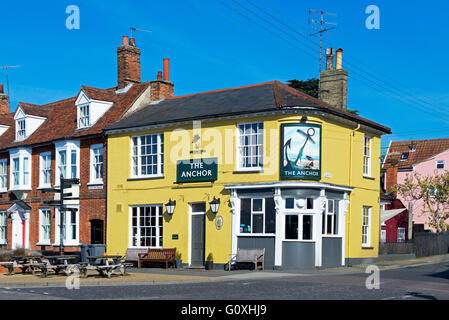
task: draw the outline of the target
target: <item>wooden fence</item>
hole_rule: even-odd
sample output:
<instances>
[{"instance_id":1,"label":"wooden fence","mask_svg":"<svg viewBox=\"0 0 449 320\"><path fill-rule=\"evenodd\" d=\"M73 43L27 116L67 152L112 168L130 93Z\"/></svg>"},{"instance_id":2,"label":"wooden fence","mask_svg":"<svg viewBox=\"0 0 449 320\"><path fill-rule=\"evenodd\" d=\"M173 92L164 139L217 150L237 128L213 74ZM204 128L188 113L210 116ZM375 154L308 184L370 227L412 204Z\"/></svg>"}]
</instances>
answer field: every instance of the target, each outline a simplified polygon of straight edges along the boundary
<instances>
[{"instance_id":1,"label":"wooden fence","mask_svg":"<svg viewBox=\"0 0 449 320\"><path fill-rule=\"evenodd\" d=\"M379 250L379 255L392 254L414 254L418 257L423 257L435 255L440 255L449 253L449 232L437 234L435 233L415 233L412 241L403 242L399 243L380 243Z\"/></svg>"}]
</instances>

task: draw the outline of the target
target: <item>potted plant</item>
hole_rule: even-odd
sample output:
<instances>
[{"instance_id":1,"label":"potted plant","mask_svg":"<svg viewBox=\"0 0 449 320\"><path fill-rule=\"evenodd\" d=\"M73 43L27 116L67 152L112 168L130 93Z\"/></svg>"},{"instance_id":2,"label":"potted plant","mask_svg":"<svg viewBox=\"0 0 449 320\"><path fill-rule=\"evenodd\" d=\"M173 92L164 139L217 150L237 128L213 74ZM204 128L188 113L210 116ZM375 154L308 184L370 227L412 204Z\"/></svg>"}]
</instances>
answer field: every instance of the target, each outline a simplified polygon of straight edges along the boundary
<instances>
[{"instance_id":1,"label":"potted plant","mask_svg":"<svg viewBox=\"0 0 449 320\"><path fill-rule=\"evenodd\" d=\"M176 268L182 268L182 254L180 252L176 252L175 258L176 260Z\"/></svg>"},{"instance_id":2,"label":"potted plant","mask_svg":"<svg viewBox=\"0 0 449 320\"><path fill-rule=\"evenodd\" d=\"M205 267L206 270L212 270L214 265L213 262L213 254L211 253L209 253L206 260Z\"/></svg>"}]
</instances>

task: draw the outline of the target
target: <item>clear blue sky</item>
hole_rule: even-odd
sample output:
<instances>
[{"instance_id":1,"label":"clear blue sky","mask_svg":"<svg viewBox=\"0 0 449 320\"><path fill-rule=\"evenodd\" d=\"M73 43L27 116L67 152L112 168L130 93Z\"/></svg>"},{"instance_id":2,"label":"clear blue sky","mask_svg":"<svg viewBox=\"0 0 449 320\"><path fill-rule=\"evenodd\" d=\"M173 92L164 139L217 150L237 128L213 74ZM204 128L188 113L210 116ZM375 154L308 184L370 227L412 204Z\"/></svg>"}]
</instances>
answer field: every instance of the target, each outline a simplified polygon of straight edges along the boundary
<instances>
[{"instance_id":1,"label":"clear blue sky","mask_svg":"<svg viewBox=\"0 0 449 320\"><path fill-rule=\"evenodd\" d=\"M163 58L171 58L170 78L175 84L175 94L179 95L277 80L285 82L290 79L307 79L318 76L318 38L307 40L294 33L289 33L303 42L298 42L240 7L233 0L221 0L295 45L282 40L226 7L217 0L163 1L74 1L2 1L0 25L1 35L0 65L22 65L17 69L11 69L9 74L13 109L19 101L42 104L74 96L82 85L106 88L116 86L116 47L120 45L122 35L128 35L130 26L151 30L152 33L136 32L135 36L137 45L142 51L142 80L153 80L161 69ZM359 110L362 116L392 128L394 135L383 137L383 147L387 146L390 139L401 140L449 137L449 95L447 78L449 43L446 35L449 6L446 0L412 1L387 0L357 1L314 0L312 9L323 9L338 14L337 18L329 15L328 20L339 24L335 32L326 34L325 47L344 47L344 67L349 69L350 77L348 102L349 108ZM307 37L312 31L308 23L308 11L311 1L295 1L251 0L256 4ZM410 93L399 92L403 96L425 104L427 111L422 111L422 107L406 103L378 93L389 89L374 89L365 85L363 76L373 81L383 80L382 86L397 92L397 87ZM380 8L380 30L369 30L365 27L366 7L373 4ZM77 5L80 10L80 30L66 29L66 8L70 5ZM287 32L292 31L255 8L245 0L238 1ZM304 43L316 48L314 59L294 46L308 50ZM5 72L0 69L0 83L5 83Z\"/></svg>"}]
</instances>

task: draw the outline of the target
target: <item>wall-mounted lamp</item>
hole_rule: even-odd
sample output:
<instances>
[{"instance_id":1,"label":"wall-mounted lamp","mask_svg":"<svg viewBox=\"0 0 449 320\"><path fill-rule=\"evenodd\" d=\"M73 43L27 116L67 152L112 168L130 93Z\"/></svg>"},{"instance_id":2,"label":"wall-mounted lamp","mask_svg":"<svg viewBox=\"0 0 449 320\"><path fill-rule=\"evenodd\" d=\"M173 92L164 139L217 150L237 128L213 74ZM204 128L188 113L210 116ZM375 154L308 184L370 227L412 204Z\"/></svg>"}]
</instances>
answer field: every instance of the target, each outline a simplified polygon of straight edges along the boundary
<instances>
[{"instance_id":1,"label":"wall-mounted lamp","mask_svg":"<svg viewBox=\"0 0 449 320\"><path fill-rule=\"evenodd\" d=\"M220 203L220 199L216 199L214 196L214 198L210 203L210 207L212 212L215 214L218 212Z\"/></svg>"},{"instance_id":2,"label":"wall-mounted lamp","mask_svg":"<svg viewBox=\"0 0 449 320\"><path fill-rule=\"evenodd\" d=\"M168 214L173 214L176 204L176 200L174 201L173 202L170 198L169 201L169 202L165 204L166 209Z\"/></svg>"}]
</instances>

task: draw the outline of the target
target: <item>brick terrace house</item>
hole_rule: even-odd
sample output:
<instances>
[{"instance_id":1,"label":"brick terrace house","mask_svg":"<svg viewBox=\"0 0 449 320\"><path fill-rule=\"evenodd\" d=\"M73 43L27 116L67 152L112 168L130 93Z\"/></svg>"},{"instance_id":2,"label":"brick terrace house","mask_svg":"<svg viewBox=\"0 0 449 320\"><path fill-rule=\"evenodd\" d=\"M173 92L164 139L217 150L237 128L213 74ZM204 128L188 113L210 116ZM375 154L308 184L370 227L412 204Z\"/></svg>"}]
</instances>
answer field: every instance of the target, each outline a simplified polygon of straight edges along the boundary
<instances>
[{"instance_id":1,"label":"brick terrace house","mask_svg":"<svg viewBox=\"0 0 449 320\"><path fill-rule=\"evenodd\" d=\"M388 192L394 185L403 183L407 175L417 173L424 176L430 176L435 174L439 174L445 171L449 162L449 139L428 139L430 140L405 141L391 142L383 166L385 170L385 188ZM419 201L413 204L406 201L399 196L389 205L389 209L409 208L410 205L413 213L413 232L423 231L432 229L427 223L429 218L421 214L422 203ZM407 213L405 211L391 221L397 224L397 228L400 228L399 224L403 222Z\"/></svg>"},{"instance_id":2,"label":"brick terrace house","mask_svg":"<svg viewBox=\"0 0 449 320\"><path fill-rule=\"evenodd\" d=\"M168 59L164 59L164 79L161 71L155 81L141 82L140 61L140 50L135 45L134 39L123 38L123 43L117 49L118 86L107 89L102 89L82 86L76 96L43 105L36 105L20 102L13 113L9 113L9 99L0 85L0 246L4 248L24 248L52 250L60 243L60 221L63 221L63 242L66 251L78 251L80 244L105 243L106 193L106 166L107 144L103 132L104 128L121 118L124 114L132 112L151 101L173 96L173 85L168 78ZM67 207L78 210L61 213L58 208L43 205L44 200L58 200L54 193L44 192L46 189L58 187L61 174L65 178L80 178L80 184L72 186L70 191L77 200L69 200Z\"/></svg>"}]
</instances>

